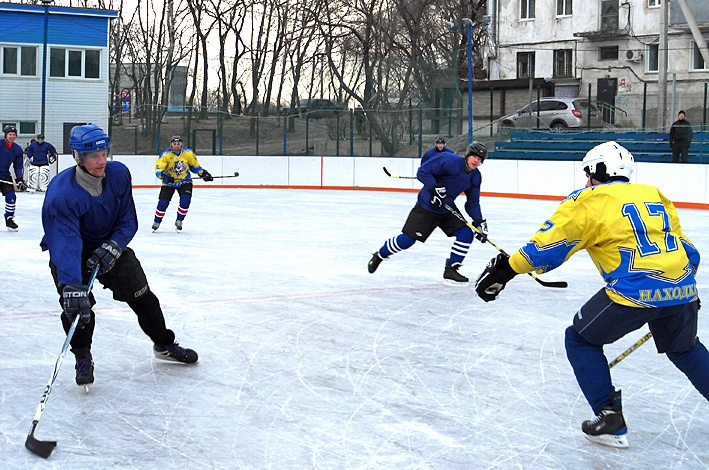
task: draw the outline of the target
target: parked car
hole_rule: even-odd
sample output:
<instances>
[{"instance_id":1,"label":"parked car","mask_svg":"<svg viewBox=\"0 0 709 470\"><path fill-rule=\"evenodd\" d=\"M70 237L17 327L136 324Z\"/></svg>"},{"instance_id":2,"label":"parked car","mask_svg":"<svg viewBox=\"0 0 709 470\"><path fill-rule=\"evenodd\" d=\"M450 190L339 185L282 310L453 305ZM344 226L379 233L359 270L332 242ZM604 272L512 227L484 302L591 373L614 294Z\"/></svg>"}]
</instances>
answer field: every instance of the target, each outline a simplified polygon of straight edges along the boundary
<instances>
[{"instance_id":1,"label":"parked car","mask_svg":"<svg viewBox=\"0 0 709 470\"><path fill-rule=\"evenodd\" d=\"M344 107L333 102L333 101L326 99L304 99L299 101L299 105L293 110L288 109L288 114L296 114L301 113L303 117L306 117L316 119L334 117L337 112L341 113L344 111Z\"/></svg>"},{"instance_id":2,"label":"parked car","mask_svg":"<svg viewBox=\"0 0 709 470\"><path fill-rule=\"evenodd\" d=\"M590 114L592 128L602 127L603 123L600 110L595 105L591 104L589 114L589 104L587 99L575 98L542 98L539 102L540 106L539 117L539 124L537 124L537 100L516 112L503 117L498 125L502 127L531 128L550 129L556 131L561 131L572 128L581 128L588 127L588 119Z\"/></svg>"}]
</instances>

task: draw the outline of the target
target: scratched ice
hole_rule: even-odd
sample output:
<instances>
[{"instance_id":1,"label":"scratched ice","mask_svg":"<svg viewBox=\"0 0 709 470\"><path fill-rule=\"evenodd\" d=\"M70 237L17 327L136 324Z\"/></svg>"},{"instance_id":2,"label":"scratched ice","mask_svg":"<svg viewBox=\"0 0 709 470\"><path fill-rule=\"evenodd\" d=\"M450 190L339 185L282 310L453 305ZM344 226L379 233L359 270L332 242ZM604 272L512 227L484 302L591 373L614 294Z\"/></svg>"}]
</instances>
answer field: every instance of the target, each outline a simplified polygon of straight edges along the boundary
<instances>
[{"instance_id":1,"label":"scratched ice","mask_svg":"<svg viewBox=\"0 0 709 470\"><path fill-rule=\"evenodd\" d=\"M0 364L0 469L152 469L164 467L194 469L609 469L632 468L709 469L709 404L650 342L612 369L616 386L622 388L631 447L623 452L588 443L580 433L580 421L592 417L565 356L562 334L579 306L603 285L600 277L584 252L544 279L569 281L569 289L544 288L525 275L514 280L495 303L485 304L473 295L473 289L443 286L441 273L452 242L440 233L383 263L373 276L366 271L367 261L384 240L397 234L415 200L413 193L263 189L197 189L181 235L172 229L176 200L157 234L149 230L157 196L157 189L134 190L141 226L132 244L179 342L200 352L200 362L193 367L161 362L153 357L150 343L127 306L113 301L108 291L96 288L98 322L93 345L96 381L87 396L74 382L73 356L69 354L60 372L35 436L60 442L47 463L24 449L25 437L64 338L46 253L39 251L41 194L19 194L17 206L18 233L0 232L2 360ZM510 251L520 247L554 209L556 202L483 197L482 205L493 240ZM706 256L709 251L709 211L679 209L684 230ZM474 278L497 252L490 245L474 244L461 272ZM609 358L615 357L645 333L643 328L606 349ZM709 321L702 314L698 336L709 341ZM705 268L699 274L700 293L709 287Z\"/></svg>"}]
</instances>

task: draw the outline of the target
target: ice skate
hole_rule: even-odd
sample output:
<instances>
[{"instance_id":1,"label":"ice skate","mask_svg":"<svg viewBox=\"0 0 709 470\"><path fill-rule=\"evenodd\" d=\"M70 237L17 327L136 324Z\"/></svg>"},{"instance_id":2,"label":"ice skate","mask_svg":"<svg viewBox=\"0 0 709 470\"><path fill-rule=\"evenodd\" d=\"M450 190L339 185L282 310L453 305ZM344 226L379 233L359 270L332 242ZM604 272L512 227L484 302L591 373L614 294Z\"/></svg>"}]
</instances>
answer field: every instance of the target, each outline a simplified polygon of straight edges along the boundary
<instances>
[{"instance_id":1,"label":"ice skate","mask_svg":"<svg viewBox=\"0 0 709 470\"><path fill-rule=\"evenodd\" d=\"M175 225L175 229L177 233L181 233L183 225L183 221L181 220L176 220Z\"/></svg>"},{"instance_id":2,"label":"ice skate","mask_svg":"<svg viewBox=\"0 0 709 470\"><path fill-rule=\"evenodd\" d=\"M451 264L449 259L446 259L446 264L443 277L445 284L449 285L460 286L464 286L468 285L469 279L458 272L458 269L463 265L460 263L455 263Z\"/></svg>"},{"instance_id":3,"label":"ice skate","mask_svg":"<svg viewBox=\"0 0 709 470\"><path fill-rule=\"evenodd\" d=\"M14 220L14 216L8 216L10 217L6 217L6 226L8 230L9 231L13 232L17 232L19 228L17 224L16 224Z\"/></svg>"},{"instance_id":4,"label":"ice skate","mask_svg":"<svg viewBox=\"0 0 709 470\"><path fill-rule=\"evenodd\" d=\"M155 232L157 231L160 225L160 222L154 222L152 225L152 231Z\"/></svg>"},{"instance_id":5,"label":"ice skate","mask_svg":"<svg viewBox=\"0 0 709 470\"><path fill-rule=\"evenodd\" d=\"M180 347L178 343L176 342L168 346L160 346L154 345L154 353L156 357L166 360L190 364L197 362L198 358L198 354L193 350L186 348Z\"/></svg>"},{"instance_id":6,"label":"ice skate","mask_svg":"<svg viewBox=\"0 0 709 470\"><path fill-rule=\"evenodd\" d=\"M94 383L94 365L90 352L87 356L81 358L77 357L75 366L76 372L76 384L84 387L84 392L89 393L89 385Z\"/></svg>"},{"instance_id":7,"label":"ice skate","mask_svg":"<svg viewBox=\"0 0 709 470\"><path fill-rule=\"evenodd\" d=\"M621 395L621 391L616 391L610 398L610 403L604 407L593 420L587 420L582 423L582 430L586 438L591 441L604 445L619 448L628 448L627 433L627 427L622 412Z\"/></svg>"},{"instance_id":8,"label":"ice skate","mask_svg":"<svg viewBox=\"0 0 709 470\"><path fill-rule=\"evenodd\" d=\"M377 250L373 255L368 264L368 269L369 273L374 273L384 259Z\"/></svg>"}]
</instances>

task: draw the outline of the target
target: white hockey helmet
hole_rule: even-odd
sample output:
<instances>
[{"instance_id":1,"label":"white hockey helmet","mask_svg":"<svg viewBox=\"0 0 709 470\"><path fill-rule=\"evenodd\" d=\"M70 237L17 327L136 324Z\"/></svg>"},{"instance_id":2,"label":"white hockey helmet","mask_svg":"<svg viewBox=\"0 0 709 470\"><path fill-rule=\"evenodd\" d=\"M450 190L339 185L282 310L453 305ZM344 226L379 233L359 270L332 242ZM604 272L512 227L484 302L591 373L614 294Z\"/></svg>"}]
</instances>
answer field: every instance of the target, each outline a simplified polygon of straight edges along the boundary
<instances>
[{"instance_id":1,"label":"white hockey helmet","mask_svg":"<svg viewBox=\"0 0 709 470\"><path fill-rule=\"evenodd\" d=\"M634 158L629 151L614 141L608 141L594 147L588 151L583 160L582 166L584 170L591 178L603 183L610 181L622 179L622 180L629 181L635 166Z\"/></svg>"}]
</instances>

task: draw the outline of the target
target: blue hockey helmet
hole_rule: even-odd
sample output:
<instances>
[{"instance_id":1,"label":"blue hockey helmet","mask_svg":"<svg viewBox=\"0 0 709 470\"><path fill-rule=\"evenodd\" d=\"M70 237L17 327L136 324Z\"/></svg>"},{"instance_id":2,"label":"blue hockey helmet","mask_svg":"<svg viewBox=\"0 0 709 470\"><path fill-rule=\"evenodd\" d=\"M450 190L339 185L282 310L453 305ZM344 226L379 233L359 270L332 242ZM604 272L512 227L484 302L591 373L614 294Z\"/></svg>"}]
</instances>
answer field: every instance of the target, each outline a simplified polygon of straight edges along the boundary
<instances>
[{"instance_id":1,"label":"blue hockey helmet","mask_svg":"<svg viewBox=\"0 0 709 470\"><path fill-rule=\"evenodd\" d=\"M97 125L89 123L89 124L73 127L70 133L69 140L69 148L77 152L81 159L84 153L99 151L106 149L110 149L110 138Z\"/></svg>"}]
</instances>

